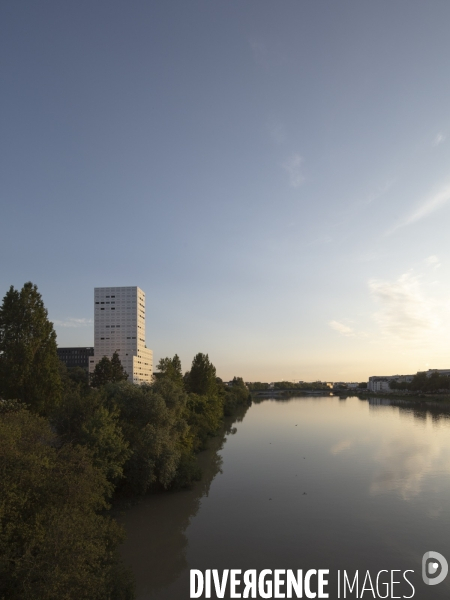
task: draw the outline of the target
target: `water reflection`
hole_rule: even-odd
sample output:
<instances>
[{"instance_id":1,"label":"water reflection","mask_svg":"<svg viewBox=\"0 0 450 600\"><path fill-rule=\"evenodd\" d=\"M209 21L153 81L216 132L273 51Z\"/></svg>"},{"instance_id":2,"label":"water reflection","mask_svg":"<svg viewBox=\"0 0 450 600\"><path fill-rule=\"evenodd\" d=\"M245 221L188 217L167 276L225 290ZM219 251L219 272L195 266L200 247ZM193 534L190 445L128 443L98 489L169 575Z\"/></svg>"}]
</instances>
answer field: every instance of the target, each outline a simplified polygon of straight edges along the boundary
<instances>
[{"instance_id":1,"label":"water reflection","mask_svg":"<svg viewBox=\"0 0 450 600\"><path fill-rule=\"evenodd\" d=\"M371 409L375 410L381 406L389 406L395 409L398 409L401 416L406 415L413 415L417 420L425 421L428 417L432 418L434 422L438 422L442 420L450 420L450 405L445 402L434 401L424 402L421 398L411 399L393 399L382 397L371 397L366 399Z\"/></svg>"},{"instance_id":2,"label":"water reflection","mask_svg":"<svg viewBox=\"0 0 450 600\"><path fill-rule=\"evenodd\" d=\"M374 494L393 492L400 494L404 500L410 500L421 492L425 477L438 469L450 473L450 462L449 457L445 456L445 451L439 443L426 442L418 437L406 439L400 434L394 437L382 440L381 444L374 458L380 464L373 476L370 492Z\"/></svg>"},{"instance_id":3,"label":"water reflection","mask_svg":"<svg viewBox=\"0 0 450 600\"><path fill-rule=\"evenodd\" d=\"M335 455L340 453L348 449L353 445L353 441L349 439L344 439L335 444L331 447L330 452Z\"/></svg>"}]
</instances>

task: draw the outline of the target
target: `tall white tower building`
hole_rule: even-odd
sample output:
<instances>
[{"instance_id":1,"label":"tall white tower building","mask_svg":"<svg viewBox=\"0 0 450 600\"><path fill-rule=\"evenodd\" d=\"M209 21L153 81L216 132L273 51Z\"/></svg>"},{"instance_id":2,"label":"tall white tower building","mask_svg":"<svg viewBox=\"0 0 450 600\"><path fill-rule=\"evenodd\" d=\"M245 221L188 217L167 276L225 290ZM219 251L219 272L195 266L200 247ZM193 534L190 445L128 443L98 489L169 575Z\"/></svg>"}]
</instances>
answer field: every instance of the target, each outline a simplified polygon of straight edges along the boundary
<instances>
[{"instance_id":1,"label":"tall white tower building","mask_svg":"<svg viewBox=\"0 0 450 600\"><path fill-rule=\"evenodd\" d=\"M94 289L94 356L89 358L89 372L93 373L96 364L106 355L109 359L117 351L124 369L129 374L128 381L139 384L152 382L153 368L153 353L145 344L145 294L139 287L103 287Z\"/></svg>"}]
</instances>

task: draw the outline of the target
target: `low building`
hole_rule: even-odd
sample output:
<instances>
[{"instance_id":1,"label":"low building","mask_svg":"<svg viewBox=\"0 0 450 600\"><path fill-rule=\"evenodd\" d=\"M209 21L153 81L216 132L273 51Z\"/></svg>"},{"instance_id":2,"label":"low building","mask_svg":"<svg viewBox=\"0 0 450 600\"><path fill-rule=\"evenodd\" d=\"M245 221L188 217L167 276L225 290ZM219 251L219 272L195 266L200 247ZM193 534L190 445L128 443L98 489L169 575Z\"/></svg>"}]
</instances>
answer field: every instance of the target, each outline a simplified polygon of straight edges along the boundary
<instances>
[{"instance_id":1,"label":"low building","mask_svg":"<svg viewBox=\"0 0 450 600\"><path fill-rule=\"evenodd\" d=\"M373 392L386 391L390 391L390 382L395 381L399 383L404 382L410 383L413 379L415 375L393 375L391 376L373 376L369 377L368 386L368 390Z\"/></svg>"},{"instance_id":2,"label":"low building","mask_svg":"<svg viewBox=\"0 0 450 600\"><path fill-rule=\"evenodd\" d=\"M65 364L68 368L75 367L80 367L89 372L89 358L94 356L94 347L66 347L64 348L57 348L57 352L59 360Z\"/></svg>"},{"instance_id":3,"label":"low building","mask_svg":"<svg viewBox=\"0 0 450 600\"><path fill-rule=\"evenodd\" d=\"M434 373L436 373L440 376L450 377L450 369L429 369L426 373L428 378L429 377Z\"/></svg>"},{"instance_id":4,"label":"low building","mask_svg":"<svg viewBox=\"0 0 450 600\"><path fill-rule=\"evenodd\" d=\"M391 389L389 384L390 380L388 377L382 378L384 377L370 377L368 384L368 390L373 392L388 391Z\"/></svg>"}]
</instances>

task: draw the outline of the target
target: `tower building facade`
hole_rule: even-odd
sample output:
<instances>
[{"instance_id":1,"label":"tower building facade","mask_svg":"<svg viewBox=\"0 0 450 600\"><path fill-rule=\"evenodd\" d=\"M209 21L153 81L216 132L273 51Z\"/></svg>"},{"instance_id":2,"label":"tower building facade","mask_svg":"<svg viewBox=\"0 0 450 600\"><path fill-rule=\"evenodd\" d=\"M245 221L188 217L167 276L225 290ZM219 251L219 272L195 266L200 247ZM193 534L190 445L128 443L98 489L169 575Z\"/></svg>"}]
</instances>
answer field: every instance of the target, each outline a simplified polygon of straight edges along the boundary
<instances>
[{"instance_id":1,"label":"tower building facade","mask_svg":"<svg viewBox=\"0 0 450 600\"><path fill-rule=\"evenodd\" d=\"M93 374L96 364L105 356L111 358L114 352L118 353L122 364L129 377L128 381L139 384L152 382L153 368L153 355L151 350L146 347L145 340L145 294L139 287L103 287L94 289L94 356L89 358L89 372Z\"/></svg>"}]
</instances>

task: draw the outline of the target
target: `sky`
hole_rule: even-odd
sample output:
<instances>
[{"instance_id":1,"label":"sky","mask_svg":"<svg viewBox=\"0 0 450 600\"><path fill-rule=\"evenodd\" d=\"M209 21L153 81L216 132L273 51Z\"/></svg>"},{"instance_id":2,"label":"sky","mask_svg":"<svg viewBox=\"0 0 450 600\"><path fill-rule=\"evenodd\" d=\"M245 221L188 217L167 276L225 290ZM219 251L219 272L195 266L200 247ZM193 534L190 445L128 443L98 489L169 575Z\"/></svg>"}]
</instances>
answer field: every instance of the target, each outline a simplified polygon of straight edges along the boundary
<instances>
[{"instance_id":1,"label":"sky","mask_svg":"<svg viewBox=\"0 0 450 600\"><path fill-rule=\"evenodd\" d=\"M450 368L450 84L448 61L450 54L450 5L447 0L347 1L204 0L36 2L21 0L0 6L0 296L30 280L38 286L61 346L93 346L93 287L138 285L146 294L146 344L154 351L154 363L177 352L186 371L197 352L207 353L223 380L241 375L246 381L365 381L371 375L407 374L430 368Z\"/></svg>"}]
</instances>

